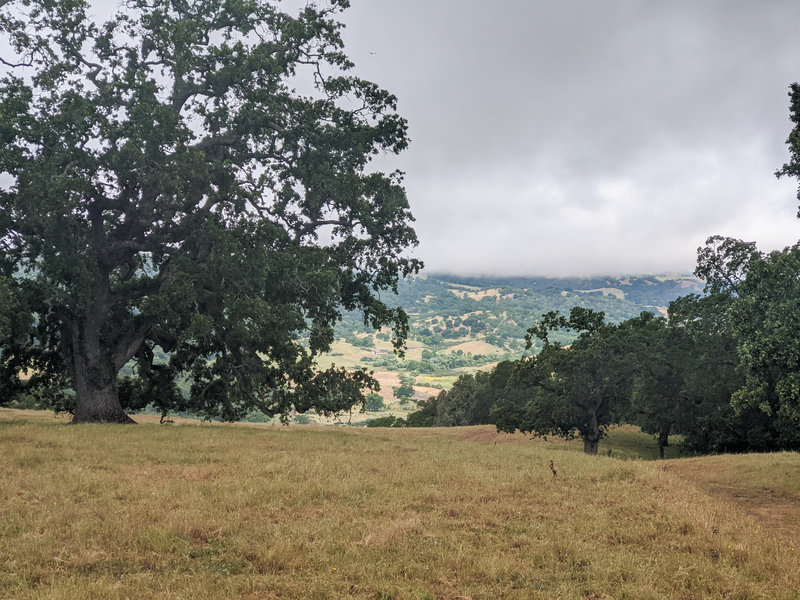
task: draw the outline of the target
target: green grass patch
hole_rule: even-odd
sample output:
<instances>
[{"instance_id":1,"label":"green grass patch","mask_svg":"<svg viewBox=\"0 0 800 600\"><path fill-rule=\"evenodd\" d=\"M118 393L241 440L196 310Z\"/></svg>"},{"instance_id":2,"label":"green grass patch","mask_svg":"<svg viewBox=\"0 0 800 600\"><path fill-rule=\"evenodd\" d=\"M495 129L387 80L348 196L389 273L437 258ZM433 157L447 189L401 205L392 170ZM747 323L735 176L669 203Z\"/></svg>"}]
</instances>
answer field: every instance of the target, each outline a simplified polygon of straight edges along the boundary
<instances>
[{"instance_id":1,"label":"green grass patch","mask_svg":"<svg viewBox=\"0 0 800 600\"><path fill-rule=\"evenodd\" d=\"M600 443L600 454L623 459L636 459L655 460L659 458L657 441L655 436L643 433L638 427L625 425L610 428L607 435ZM681 440L680 436L670 436L670 445L665 448L665 459L681 457L680 444Z\"/></svg>"}]
</instances>

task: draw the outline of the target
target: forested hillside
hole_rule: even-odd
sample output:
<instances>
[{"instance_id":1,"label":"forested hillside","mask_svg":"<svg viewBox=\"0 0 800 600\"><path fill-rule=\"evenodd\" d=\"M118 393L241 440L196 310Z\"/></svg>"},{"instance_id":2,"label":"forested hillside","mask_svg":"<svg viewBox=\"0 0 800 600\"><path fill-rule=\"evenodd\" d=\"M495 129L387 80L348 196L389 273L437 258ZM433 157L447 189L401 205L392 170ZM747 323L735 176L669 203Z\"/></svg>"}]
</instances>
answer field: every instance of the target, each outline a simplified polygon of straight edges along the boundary
<instances>
[{"instance_id":1,"label":"forested hillside","mask_svg":"<svg viewBox=\"0 0 800 600\"><path fill-rule=\"evenodd\" d=\"M337 326L332 352L323 358L322 365L359 366L372 370L382 386L379 394L373 394L367 408L382 409L351 417L357 419L405 415L418 408L418 404L452 386L462 375L489 370L502 361L514 361L538 351L536 345L526 350L526 332L548 311L568 312L576 306L605 313L609 322L616 323L639 316L643 311L663 315L669 302L680 296L702 291L703 282L692 276L647 276L616 278L569 279L549 278L469 278L441 275L421 275L401 282L397 296L381 298L389 305L401 307L408 313L410 329L405 357L393 354L389 330L376 331L365 324L358 313L345 313L343 321ZM578 335L570 331L553 332L552 339L565 345Z\"/></svg>"},{"instance_id":2,"label":"forested hillside","mask_svg":"<svg viewBox=\"0 0 800 600\"><path fill-rule=\"evenodd\" d=\"M403 307L410 316L410 339L423 344L430 349L442 349L459 342L479 340L493 346L496 354L519 353L523 351L525 333L543 313L556 310L567 311L576 306L604 312L609 322L615 323L638 315L643 311L664 313L669 302L680 296L702 291L703 282L693 276L648 276L617 278L471 278L442 275L422 275L401 282L397 298L383 298L388 304ZM359 334L373 333L355 313L348 313L337 329L337 337L352 340ZM561 342L569 340L569 334L564 334Z\"/></svg>"}]
</instances>

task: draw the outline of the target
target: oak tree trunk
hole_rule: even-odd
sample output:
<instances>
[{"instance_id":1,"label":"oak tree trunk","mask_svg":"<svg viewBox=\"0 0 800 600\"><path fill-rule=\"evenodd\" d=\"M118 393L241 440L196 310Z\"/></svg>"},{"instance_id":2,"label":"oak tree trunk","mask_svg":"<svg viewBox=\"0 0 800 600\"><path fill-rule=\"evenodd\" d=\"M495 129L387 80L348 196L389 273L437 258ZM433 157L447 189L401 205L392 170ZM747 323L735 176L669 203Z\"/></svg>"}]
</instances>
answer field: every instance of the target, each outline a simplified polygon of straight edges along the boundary
<instances>
[{"instance_id":1,"label":"oak tree trunk","mask_svg":"<svg viewBox=\"0 0 800 600\"><path fill-rule=\"evenodd\" d=\"M659 433L658 442L659 458L664 460L664 448L669 446L668 440L669 432L669 427Z\"/></svg>"},{"instance_id":2,"label":"oak tree trunk","mask_svg":"<svg viewBox=\"0 0 800 600\"><path fill-rule=\"evenodd\" d=\"M595 455L598 453L598 447L601 434L599 425L596 413L591 413L587 429L583 429L582 438L584 442L584 454Z\"/></svg>"},{"instance_id":3,"label":"oak tree trunk","mask_svg":"<svg viewBox=\"0 0 800 600\"><path fill-rule=\"evenodd\" d=\"M83 314L75 318L68 323L70 344L69 353L76 396L76 405L72 423L112 423L129 424L136 423L124 411L119 400L117 385L117 376L119 369L114 365L113 349L104 346L102 332L106 312L101 305L96 305Z\"/></svg>"},{"instance_id":4,"label":"oak tree trunk","mask_svg":"<svg viewBox=\"0 0 800 600\"><path fill-rule=\"evenodd\" d=\"M584 437L584 450L585 454L593 455L597 455L598 451L599 439L591 439L588 437Z\"/></svg>"},{"instance_id":5,"label":"oak tree trunk","mask_svg":"<svg viewBox=\"0 0 800 600\"><path fill-rule=\"evenodd\" d=\"M73 363L76 406L72 423L115 423L130 424L134 422L124 411L119 400L116 382L116 373L105 364L91 364L83 357L76 357Z\"/></svg>"}]
</instances>

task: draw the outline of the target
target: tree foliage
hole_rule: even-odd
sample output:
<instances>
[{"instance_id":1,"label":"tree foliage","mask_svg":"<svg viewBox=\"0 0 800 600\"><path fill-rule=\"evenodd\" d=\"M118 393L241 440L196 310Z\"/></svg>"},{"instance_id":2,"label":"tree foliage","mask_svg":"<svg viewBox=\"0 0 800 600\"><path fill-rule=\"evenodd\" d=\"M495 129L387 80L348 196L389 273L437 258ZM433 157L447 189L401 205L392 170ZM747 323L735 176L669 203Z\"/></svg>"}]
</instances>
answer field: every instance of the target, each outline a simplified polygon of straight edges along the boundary
<instances>
[{"instance_id":1,"label":"tree foliage","mask_svg":"<svg viewBox=\"0 0 800 600\"><path fill-rule=\"evenodd\" d=\"M707 248L699 250L698 273L712 273L708 286L710 290L721 290L722 303L716 321L725 321L727 333L735 348L736 373L728 378L737 384L728 390L729 407L725 407L725 421L730 435L722 436L721 442L730 449L751 449L755 450L792 449L800 447L800 406L795 380L800 369L800 361L795 350L799 342L796 332L800 317L797 307L798 289L797 281L800 276L800 251L797 246L766 254L757 250L755 244L731 238L713 237L707 243ZM713 253L707 249L711 246L716 247Z\"/></svg>"},{"instance_id":2,"label":"tree foliage","mask_svg":"<svg viewBox=\"0 0 800 600\"><path fill-rule=\"evenodd\" d=\"M690 341L684 361L683 380L682 409L674 429L683 436L683 446L689 452L704 453L778 450L775 421L757 407L735 409L731 402L733 394L742 387L744 380L738 348L739 341L735 335L731 314L731 309L736 299L728 294L714 294L703 297L688 296L670 304L670 325L683 331Z\"/></svg>"},{"instance_id":3,"label":"tree foliage","mask_svg":"<svg viewBox=\"0 0 800 600\"><path fill-rule=\"evenodd\" d=\"M427 400L422 400L417 403L418 409L407 416L404 422L403 426L410 427L432 427L436 426L436 420L438 412L438 396L436 397L431 397Z\"/></svg>"},{"instance_id":4,"label":"tree foliage","mask_svg":"<svg viewBox=\"0 0 800 600\"><path fill-rule=\"evenodd\" d=\"M727 311L733 299L729 294L713 294L702 297L692 294L673 301L670 305L667 319L646 317L625 322L619 326L632 332L626 339L636 359L631 375L631 422L641 426L644 431L656 435L661 458L670 434L682 434L685 448L695 452L727 451L738 447L741 425L734 416L729 398L742 381L737 373L738 359L735 340L730 329Z\"/></svg>"},{"instance_id":5,"label":"tree foliage","mask_svg":"<svg viewBox=\"0 0 800 600\"><path fill-rule=\"evenodd\" d=\"M436 426L461 426L470 425L471 412L473 401L473 396L479 385L475 375L467 374L460 376L454 383L450 390L444 390L438 394L436 403L437 407Z\"/></svg>"},{"instance_id":6,"label":"tree foliage","mask_svg":"<svg viewBox=\"0 0 800 600\"><path fill-rule=\"evenodd\" d=\"M385 404L383 398L378 394L373 392L368 395L365 400L364 408L366 411L370 411L374 412L381 411L385 409Z\"/></svg>"},{"instance_id":7,"label":"tree foliage","mask_svg":"<svg viewBox=\"0 0 800 600\"><path fill-rule=\"evenodd\" d=\"M737 239L715 235L708 238L704 247L698 248L697 266L694 273L706 282L706 292L713 294L725 294L736 296L740 283L745 279L750 263L759 253L754 242L747 242Z\"/></svg>"},{"instance_id":8,"label":"tree foliage","mask_svg":"<svg viewBox=\"0 0 800 600\"><path fill-rule=\"evenodd\" d=\"M789 161L776 171L776 177L790 176L800 180L800 84L794 83L790 85L789 95L790 101L790 119L794 125L786 141L789 151L790 156ZM800 184L797 193L798 202L800 203ZM800 218L800 206L799 204L797 216Z\"/></svg>"},{"instance_id":9,"label":"tree foliage","mask_svg":"<svg viewBox=\"0 0 800 600\"><path fill-rule=\"evenodd\" d=\"M527 340L530 346L533 336L544 342L545 347L537 356L521 360L518 365L511 384L516 390L516 394L505 398L496 405L494 413L498 430L510 432L518 430L541 436L580 437L584 442L584 451L588 454L597 454L599 442L610 425L620 421L625 414L627 360L625 344L621 343L618 327L604 322L604 314L578 307L574 307L568 318L556 312L547 313L529 332ZM567 348L549 342L551 333L559 329L572 329L579 332L578 338Z\"/></svg>"},{"instance_id":10,"label":"tree foliage","mask_svg":"<svg viewBox=\"0 0 800 600\"><path fill-rule=\"evenodd\" d=\"M630 408L627 420L640 426L644 432L654 434L658 439L659 454L662 458L670 435L685 409L683 370L687 356L687 340L681 329L669 327L667 319L643 312L639 317L627 320L619 325L620 343L624 344L630 361L626 368L630 376L628 391Z\"/></svg>"},{"instance_id":11,"label":"tree foliage","mask_svg":"<svg viewBox=\"0 0 800 600\"><path fill-rule=\"evenodd\" d=\"M739 287L739 297L731 308L732 325L737 338L741 370L745 377L743 386L733 394L732 402L739 411L758 408L771 418L776 428L776 445L780 447L800 447L800 247L796 246L754 258L749 267L746 278Z\"/></svg>"},{"instance_id":12,"label":"tree foliage","mask_svg":"<svg viewBox=\"0 0 800 600\"><path fill-rule=\"evenodd\" d=\"M378 384L364 371L316 370L314 357L329 348L341 310L360 310L371 328L393 324L397 349L407 334L406 314L379 301L378 291L396 288L398 278L418 271L421 263L404 255L416 242L400 173L384 174L369 168L374 154L399 152L407 145L406 122L395 113L396 97L372 83L351 75L336 16L349 4L343 0L308 5L292 16L271 2L183 0L130 0L105 24L91 20L87 1L21 0L3 3L0 28L17 57L3 59L11 72L0 80L0 172L12 182L0 189L0 235L4 275L0 314L7 314L9 284L27 327L24 335L2 334L2 361L6 382L22 370L33 369L44 383L60 380L75 391L74 421L128 422L124 409L154 402L160 409L187 408L210 417L238 418L255 407L270 415L315 409L327 413L348 409ZM118 395L118 372L133 359L136 368ZM191 382L188 399L175 391L178 378ZM170 357L166 363L153 360L161 351Z\"/></svg>"},{"instance_id":13,"label":"tree foliage","mask_svg":"<svg viewBox=\"0 0 800 600\"><path fill-rule=\"evenodd\" d=\"M415 392L413 386L407 383L401 383L401 385L393 388L393 396L397 398L404 399L409 399L413 397Z\"/></svg>"}]
</instances>

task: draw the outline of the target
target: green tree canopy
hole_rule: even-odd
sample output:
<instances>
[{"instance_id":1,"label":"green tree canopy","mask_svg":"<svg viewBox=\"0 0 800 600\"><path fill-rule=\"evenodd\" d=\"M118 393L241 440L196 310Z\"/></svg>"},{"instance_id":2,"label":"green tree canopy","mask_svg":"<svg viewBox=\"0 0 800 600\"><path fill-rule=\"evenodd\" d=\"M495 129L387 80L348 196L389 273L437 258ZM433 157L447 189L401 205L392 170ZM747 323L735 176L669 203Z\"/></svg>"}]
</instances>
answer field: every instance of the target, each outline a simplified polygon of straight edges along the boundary
<instances>
[{"instance_id":1,"label":"green tree canopy","mask_svg":"<svg viewBox=\"0 0 800 600\"><path fill-rule=\"evenodd\" d=\"M394 397L404 399L408 399L413 397L415 392L413 386L407 383L401 383L401 385L393 388L393 393Z\"/></svg>"},{"instance_id":2,"label":"green tree canopy","mask_svg":"<svg viewBox=\"0 0 800 600\"><path fill-rule=\"evenodd\" d=\"M538 355L520 360L509 386L516 391L496 403L493 413L498 431L512 432L518 430L541 436L553 435L569 439L578 436L584 441L584 451L588 454L597 454L599 442L609 425L617 422L627 414L628 357L617 326L605 323L603 314L575 306L568 318L556 312L546 313L540 322L530 329L527 340L529 347L534 336L545 343L544 349ZM581 333L568 349L549 342L551 333L560 329L572 329Z\"/></svg>"},{"instance_id":3,"label":"green tree canopy","mask_svg":"<svg viewBox=\"0 0 800 600\"><path fill-rule=\"evenodd\" d=\"M771 417L778 433L777 447L800 448L800 247L796 246L757 257L751 261L745 279L738 288L739 297L731 308L732 325L737 339L742 372L745 376L744 384L733 396L732 401L736 409L758 408Z\"/></svg>"},{"instance_id":4,"label":"green tree canopy","mask_svg":"<svg viewBox=\"0 0 800 600\"><path fill-rule=\"evenodd\" d=\"M687 355L688 345L683 329L670 327L666 319L644 311L639 317L627 320L619 325L621 338L631 359L631 375L630 398L631 404L630 421L640 426L643 431L657 436L660 458L664 457L664 448L668 443L668 438L683 410L682 402L685 398L683 374L684 359Z\"/></svg>"},{"instance_id":5,"label":"green tree canopy","mask_svg":"<svg viewBox=\"0 0 800 600\"><path fill-rule=\"evenodd\" d=\"M786 143L789 148L789 161L776 171L776 176L780 178L786 176L794 177L800 181L800 84L794 83L790 85L789 95L790 101L790 119L794 125L786 141ZM797 198L800 204L800 186L798 186ZM799 204L797 216L800 218L800 206Z\"/></svg>"},{"instance_id":6,"label":"green tree canopy","mask_svg":"<svg viewBox=\"0 0 800 600\"><path fill-rule=\"evenodd\" d=\"M721 293L704 296L687 295L670 303L667 320L647 313L619 324L634 365L631 374L631 422L641 426L642 430L657 435L659 453L662 458L670 433L683 434L684 445L690 450L704 452L742 449L743 422L734 415L730 402L731 395L741 384L741 377L737 374L738 360L735 341L730 327L728 313L733 297Z\"/></svg>"},{"instance_id":7,"label":"green tree canopy","mask_svg":"<svg viewBox=\"0 0 800 600\"><path fill-rule=\"evenodd\" d=\"M436 398L437 414L435 422L436 426L465 426L471 424L472 409L474 404L474 396L487 374L477 372L477 373L460 375L453 385L450 390L444 390L439 393Z\"/></svg>"},{"instance_id":8,"label":"green tree canopy","mask_svg":"<svg viewBox=\"0 0 800 600\"><path fill-rule=\"evenodd\" d=\"M368 395L365 400L364 410L374 412L384 410L385 404L383 398L377 393L373 392Z\"/></svg>"},{"instance_id":9,"label":"green tree canopy","mask_svg":"<svg viewBox=\"0 0 800 600\"><path fill-rule=\"evenodd\" d=\"M438 404L437 397L429 397L428 400L421 400L417 403L418 409L410 414L406 417L404 426L411 427L435 427L438 409Z\"/></svg>"},{"instance_id":10,"label":"green tree canopy","mask_svg":"<svg viewBox=\"0 0 800 600\"><path fill-rule=\"evenodd\" d=\"M681 393L675 404L674 431L683 435L683 447L690 452L739 452L751 450L765 450L771 448L772 425L766 415L756 408L735 412L731 403L732 394L743 384L736 339L731 322L730 309L736 298L728 293L713 293L705 296L689 295L673 301L669 307L669 326L679 337L680 356L675 356L682 381Z\"/></svg>"},{"instance_id":11,"label":"green tree canopy","mask_svg":"<svg viewBox=\"0 0 800 600\"><path fill-rule=\"evenodd\" d=\"M374 154L399 152L407 145L406 122L395 113L396 98L375 84L349 74L352 64L344 54L337 14L349 4L344 0L308 4L295 15L280 11L275 2L238 0L129 0L104 24L91 20L86 0L20 0L2 3L0 31L17 56L2 58L11 71L0 80L0 172L7 181L0 191L0 239L3 275L13 279L14 302L32 316L25 336L3 336L1 352L6 381L21 369L34 368L41 378L62 379L75 391L74 421L129 422L124 408L154 401L164 410L180 400L175 378L188 378L192 390L186 406L210 417L234 419L256 407L269 415L314 409L330 414L363 401L362 389L378 386L365 371L317 370L314 357L329 348L341 310L360 310L371 328L392 324L398 349L408 332L405 313L382 304L377 292L395 288L399 278L418 271L421 264L404 253L417 243L400 173L382 174L369 166ZM117 373L133 359L135 378L119 401ZM170 360L159 365L153 357L162 350Z\"/></svg>"}]
</instances>

